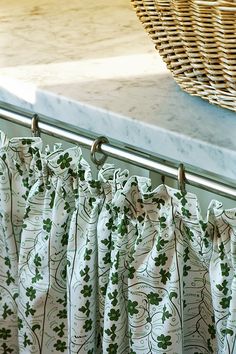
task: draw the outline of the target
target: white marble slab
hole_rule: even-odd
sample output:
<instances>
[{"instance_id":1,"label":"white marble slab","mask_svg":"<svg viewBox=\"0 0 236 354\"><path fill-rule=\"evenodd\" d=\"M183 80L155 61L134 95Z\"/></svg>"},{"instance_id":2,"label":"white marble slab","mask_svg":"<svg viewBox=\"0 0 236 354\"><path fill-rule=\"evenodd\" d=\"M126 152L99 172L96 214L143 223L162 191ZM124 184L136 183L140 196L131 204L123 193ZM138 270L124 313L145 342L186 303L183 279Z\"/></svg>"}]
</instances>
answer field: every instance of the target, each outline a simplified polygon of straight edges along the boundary
<instances>
[{"instance_id":1,"label":"white marble slab","mask_svg":"<svg viewBox=\"0 0 236 354\"><path fill-rule=\"evenodd\" d=\"M69 4L61 0L43 1L21 0L20 4L16 1L1 1L0 72L0 101L19 106L75 125L99 135L104 135L139 148L235 179L236 173L236 113L213 106L199 98L192 97L180 90L165 67L139 23L128 1L118 0L114 3L107 0L85 2L81 0L70 0Z\"/></svg>"}]
</instances>

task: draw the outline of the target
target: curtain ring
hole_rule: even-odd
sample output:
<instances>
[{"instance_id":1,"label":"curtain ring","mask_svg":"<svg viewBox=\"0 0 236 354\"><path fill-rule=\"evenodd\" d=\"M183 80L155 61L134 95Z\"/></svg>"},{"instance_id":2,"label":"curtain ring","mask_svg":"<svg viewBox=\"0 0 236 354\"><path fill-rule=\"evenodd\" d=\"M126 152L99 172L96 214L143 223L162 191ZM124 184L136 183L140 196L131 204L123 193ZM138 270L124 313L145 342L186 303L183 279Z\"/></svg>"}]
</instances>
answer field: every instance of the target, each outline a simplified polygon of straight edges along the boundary
<instances>
[{"instance_id":1,"label":"curtain ring","mask_svg":"<svg viewBox=\"0 0 236 354\"><path fill-rule=\"evenodd\" d=\"M184 196L185 193L186 195L186 187L185 189L186 181L185 172L183 163L180 163L178 169L178 188Z\"/></svg>"},{"instance_id":2,"label":"curtain ring","mask_svg":"<svg viewBox=\"0 0 236 354\"><path fill-rule=\"evenodd\" d=\"M31 120L31 130L33 137L40 137L40 131L38 126L39 116L36 114L34 114Z\"/></svg>"},{"instance_id":3,"label":"curtain ring","mask_svg":"<svg viewBox=\"0 0 236 354\"><path fill-rule=\"evenodd\" d=\"M109 143L109 141L106 137L102 136L100 136L94 141L91 147L91 159L93 163L97 165L98 168L106 162L107 157L108 156L103 153L103 156L99 159L96 158L96 153L102 153L101 149L101 145L105 143Z\"/></svg>"}]
</instances>

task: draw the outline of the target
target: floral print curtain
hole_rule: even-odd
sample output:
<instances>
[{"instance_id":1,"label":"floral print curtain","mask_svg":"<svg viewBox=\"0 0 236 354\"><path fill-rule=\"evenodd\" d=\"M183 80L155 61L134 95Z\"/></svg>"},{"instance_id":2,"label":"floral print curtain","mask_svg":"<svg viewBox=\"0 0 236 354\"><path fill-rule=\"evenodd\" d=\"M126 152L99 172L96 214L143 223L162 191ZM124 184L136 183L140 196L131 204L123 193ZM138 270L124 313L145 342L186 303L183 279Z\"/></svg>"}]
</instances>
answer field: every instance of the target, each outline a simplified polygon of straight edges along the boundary
<instances>
[{"instance_id":1,"label":"floral print curtain","mask_svg":"<svg viewBox=\"0 0 236 354\"><path fill-rule=\"evenodd\" d=\"M13 138L8 143L2 133L0 156L0 353L38 353L135 354L162 353L180 354L207 353L236 354L236 279L235 275L236 257L236 209L224 210L219 202L211 201L206 219L201 216L197 198L194 194L181 192L163 184L153 190L150 180L146 177L130 176L127 170L122 171L107 164L100 170L97 179L93 179L89 165L83 158L80 148L76 146L67 150L55 149L51 152L43 153L41 138Z\"/></svg>"}]
</instances>

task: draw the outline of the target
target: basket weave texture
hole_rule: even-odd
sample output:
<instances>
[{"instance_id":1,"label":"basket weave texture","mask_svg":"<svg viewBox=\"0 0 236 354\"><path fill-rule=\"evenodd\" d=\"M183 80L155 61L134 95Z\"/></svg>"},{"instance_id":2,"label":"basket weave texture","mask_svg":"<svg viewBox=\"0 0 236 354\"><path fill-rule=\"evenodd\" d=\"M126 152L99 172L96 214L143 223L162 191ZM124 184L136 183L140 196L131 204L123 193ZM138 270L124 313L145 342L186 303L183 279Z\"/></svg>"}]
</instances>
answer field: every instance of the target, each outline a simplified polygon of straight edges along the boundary
<instances>
[{"instance_id":1,"label":"basket weave texture","mask_svg":"<svg viewBox=\"0 0 236 354\"><path fill-rule=\"evenodd\" d=\"M232 110L236 111L236 2L226 1L184 0L131 0L138 16L147 31L155 43L156 48L171 71L175 80L184 90L193 95L199 96L213 103Z\"/></svg>"}]
</instances>

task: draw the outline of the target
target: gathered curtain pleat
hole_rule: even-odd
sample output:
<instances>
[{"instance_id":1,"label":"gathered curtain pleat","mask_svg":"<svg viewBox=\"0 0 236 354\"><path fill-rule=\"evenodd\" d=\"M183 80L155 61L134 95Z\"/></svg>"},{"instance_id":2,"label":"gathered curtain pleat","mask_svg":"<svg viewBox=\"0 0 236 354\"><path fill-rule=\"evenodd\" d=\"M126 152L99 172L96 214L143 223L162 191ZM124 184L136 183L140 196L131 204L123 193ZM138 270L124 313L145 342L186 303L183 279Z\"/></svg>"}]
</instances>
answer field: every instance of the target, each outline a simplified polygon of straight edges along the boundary
<instances>
[{"instance_id":1,"label":"gathered curtain pleat","mask_svg":"<svg viewBox=\"0 0 236 354\"><path fill-rule=\"evenodd\" d=\"M236 354L236 209L224 210L220 202L214 200L210 203L207 218L202 218L197 198L194 194L181 192L163 184L153 189L149 178L137 176L130 176L127 170L122 171L109 164L105 164L98 174L97 180L93 178L89 164L84 160L80 148L76 146L65 150L56 147L51 153L43 151L41 138L14 138L8 141L1 133L0 152L0 353L26 354L75 353L98 354L150 354L154 353L187 354Z\"/></svg>"}]
</instances>

